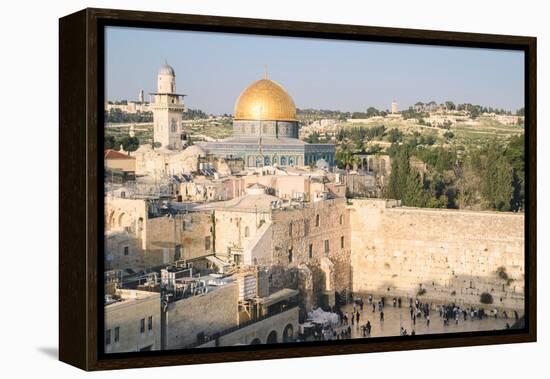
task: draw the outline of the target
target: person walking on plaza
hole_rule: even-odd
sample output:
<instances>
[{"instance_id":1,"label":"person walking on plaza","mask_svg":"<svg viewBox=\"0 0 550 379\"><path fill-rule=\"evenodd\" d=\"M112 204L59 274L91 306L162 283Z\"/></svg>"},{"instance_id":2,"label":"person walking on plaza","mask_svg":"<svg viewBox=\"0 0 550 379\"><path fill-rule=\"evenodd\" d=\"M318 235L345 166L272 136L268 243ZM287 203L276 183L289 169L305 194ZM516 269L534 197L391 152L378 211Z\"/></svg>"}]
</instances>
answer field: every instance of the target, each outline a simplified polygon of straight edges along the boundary
<instances>
[{"instance_id":1,"label":"person walking on plaza","mask_svg":"<svg viewBox=\"0 0 550 379\"><path fill-rule=\"evenodd\" d=\"M384 313L382 310L380 313L380 322L383 322L384 320Z\"/></svg>"},{"instance_id":2,"label":"person walking on plaza","mask_svg":"<svg viewBox=\"0 0 550 379\"><path fill-rule=\"evenodd\" d=\"M430 323L430 317L428 314L426 317L427 327L429 327Z\"/></svg>"},{"instance_id":3,"label":"person walking on plaza","mask_svg":"<svg viewBox=\"0 0 550 379\"><path fill-rule=\"evenodd\" d=\"M401 308L401 298L399 297L397 301L398 303L398 307Z\"/></svg>"},{"instance_id":4,"label":"person walking on plaza","mask_svg":"<svg viewBox=\"0 0 550 379\"><path fill-rule=\"evenodd\" d=\"M374 302L372 304L372 312L374 313L376 310L376 306Z\"/></svg>"},{"instance_id":5,"label":"person walking on plaza","mask_svg":"<svg viewBox=\"0 0 550 379\"><path fill-rule=\"evenodd\" d=\"M414 314L413 317L412 322L413 320L413 325L416 325L416 314Z\"/></svg>"},{"instance_id":6,"label":"person walking on plaza","mask_svg":"<svg viewBox=\"0 0 550 379\"><path fill-rule=\"evenodd\" d=\"M360 313L358 310L356 314L356 319L357 325L359 325L360 317Z\"/></svg>"}]
</instances>

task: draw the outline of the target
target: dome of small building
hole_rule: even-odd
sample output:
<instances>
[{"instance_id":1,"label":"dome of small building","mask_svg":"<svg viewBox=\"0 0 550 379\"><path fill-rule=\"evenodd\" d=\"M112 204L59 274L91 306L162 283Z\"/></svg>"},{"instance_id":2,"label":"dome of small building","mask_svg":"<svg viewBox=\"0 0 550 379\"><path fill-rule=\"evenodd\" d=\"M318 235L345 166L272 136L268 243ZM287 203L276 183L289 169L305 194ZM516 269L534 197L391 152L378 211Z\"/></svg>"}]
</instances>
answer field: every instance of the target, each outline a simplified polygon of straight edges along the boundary
<instances>
[{"instance_id":1,"label":"dome of small building","mask_svg":"<svg viewBox=\"0 0 550 379\"><path fill-rule=\"evenodd\" d=\"M184 150L184 153L187 155L195 155L203 157L207 155L206 154L205 150L201 147L197 145L191 145Z\"/></svg>"},{"instance_id":2,"label":"dome of small building","mask_svg":"<svg viewBox=\"0 0 550 379\"><path fill-rule=\"evenodd\" d=\"M246 188L245 190L247 194L252 195L256 195L265 194L266 190L266 187L263 185L258 183L254 183Z\"/></svg>"},{"instance_id":3,"label":"dome of small building","mask_svg":"<svg viewBox=\"0 0 550 379\"><path fill-rule=\"evenodd\" d=\"M293 100L283 87L274 81L267 79L262 79L253 83L242 92L236 101L234 119L237 120L259 120L282 121L296 121L296 107Z\"/></svg>"},{"instance_id":4,"label":"dome of small building","mask_svg":"<svg viewBox=\"0 0 550 379\"><path fill-rule=\"evenodd\" d=\"M173 68L174 67L172 67L166 63L162 65L159 70L159 75L166 75L175 76L175 72Z\"/></svg>"},{"instance_id":5,"label":"dome of small building","mask_svg":"<svg viewBox=\"0 0 550 379\"><path fill-rule=\"evenodd\" d=\"M330 166L324 159L318 159L316 163L316 168L320 169L327 170L331 167Z\"/></svg>"}]
</instances>

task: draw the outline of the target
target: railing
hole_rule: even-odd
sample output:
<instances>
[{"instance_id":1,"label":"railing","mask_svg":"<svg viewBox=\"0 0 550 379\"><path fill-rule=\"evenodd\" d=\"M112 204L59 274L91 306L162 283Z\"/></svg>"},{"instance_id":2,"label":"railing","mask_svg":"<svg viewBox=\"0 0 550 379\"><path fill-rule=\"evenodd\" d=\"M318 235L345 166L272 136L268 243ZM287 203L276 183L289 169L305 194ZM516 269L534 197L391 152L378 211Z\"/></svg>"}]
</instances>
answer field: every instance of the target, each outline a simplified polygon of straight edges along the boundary
<instances>
[{"instance_id":1,"label":"railing","mask_svg":"<svg viewBox=\"0 0 550 379\"><path fill-rule=\"evenodd\" d=\"M298 304L293 304L283 309L279 309L275 311L261 317L244 322L238 325L224 330L205 337L203 340L198 340L190 344L183 347L184 349L197 347L211 341L216 340L216 346L220 345L219 344L219 338L236 331L244 328L251 325L264 320L283 313L298 307Z\"/></svg>"}]
</instances>

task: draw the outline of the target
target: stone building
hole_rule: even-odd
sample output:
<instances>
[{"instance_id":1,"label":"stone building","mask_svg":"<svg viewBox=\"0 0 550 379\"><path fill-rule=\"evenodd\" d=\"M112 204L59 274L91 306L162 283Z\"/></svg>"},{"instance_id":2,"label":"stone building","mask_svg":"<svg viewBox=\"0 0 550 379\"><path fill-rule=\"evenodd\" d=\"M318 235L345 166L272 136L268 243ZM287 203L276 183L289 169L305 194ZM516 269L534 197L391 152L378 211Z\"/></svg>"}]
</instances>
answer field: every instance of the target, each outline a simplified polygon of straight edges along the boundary
<instances>
[{"instance_id":1,"label":"stone building","mask_svg":"<svg viewBox=\"0 0 550 379\"><path fill-rule=\"evenodd\" d=\"M161 348L161 344L160 325L161 321L160 312L160 294L153 292L119 289L114 292L106 295L104 325L104 345L106 353L127 352L158 350Z\"/></svg>"},{"instance_id":2,"label":"stone building","mask_svg":"<svg viewBox=\"0 0 550 379\"><path fill-rule=\"evenodd\" d=\"M136 159L128 154L125 154L122 150L121 152L110 149L104 151L105 170L119 170L125 173L134 174L136 170Z\"/></svg>"},{"instance_id":3,"label":"stone building","mask_svg":"<svg viewBox=\"0 0 550 379\"><path fill-rule=\"evenodd\" d=\"M178 260L194 259L213 254L214 250L213 240L212 217L210 212L191 212L165 208L162 201L157 198L120 198L109 196L105 197L105 217L106 247L107 251L113 258L120 257L120 248L129 247L130 253L134 251L131 247L135 245L137 256L128 257L143 262L139 267L153 267L171 263ZM127 237L128 245L118 245L113 236L113 231L122 233ZM113 245L119 246L116 250Z\"/></svg>"},{"instance_id":4,"label":"stone building","mask_svg":"<svg viewBox=\"0 0 550 379\"><path fill-rule=\"evenodd\" d=\"M197 342L201 342L213 334L238 326L238 287L235 282L226 284L208 286L208 291L202 294L174 301L167 304L164 313L164 321L162 333L163 339L163 349L180 349Z\"/></svg>"},{"instance_id":5,"label":"stone building","mask_svg":"<svg viewBox=\"0 0 550 379\"><path fill-rule=\"evenodd\" d=\"M134 234L124 230L112 230L110 231L106 231L104 237L104 264L105 270L118 270L142 268L145 263L144 250L142 249L141 242Z\"/></svg>"},{"instance_id":6,"label":"stone building","mask_svg":"<svg viewBox=\"0 0 550 379\"><path fill-rule=\"evenodd\" d=\"M255 184L248 188L246 195L229 201L207 204L198 208L214 210L215 254L223 259L238 265L257 265L270 267L270 290L277 290L287 287L296 288L300 283L298 271L306 269L305 279L311 280L310 294L303 294L305 298L311 298L307 308L319 303L318 297L324 294L330 297L333 304L335 291L347 292L351 287L350 246L350 222L345 198L324 199L320 201L302 202L285 202L280 198L266 193L266 187L259 184Z\"/></svg>"},{"instance_id":7,"label":"stone building","mask_svg":"<svg viewBox=\"0 0 550 379\"><path fill-rule=\"evenodd\" d=\"M394 101L396 100L392 101L391 106L391 113L393 114L397 114L398 112L398 105L396 101Z\"/></svg>"}]
</instances>

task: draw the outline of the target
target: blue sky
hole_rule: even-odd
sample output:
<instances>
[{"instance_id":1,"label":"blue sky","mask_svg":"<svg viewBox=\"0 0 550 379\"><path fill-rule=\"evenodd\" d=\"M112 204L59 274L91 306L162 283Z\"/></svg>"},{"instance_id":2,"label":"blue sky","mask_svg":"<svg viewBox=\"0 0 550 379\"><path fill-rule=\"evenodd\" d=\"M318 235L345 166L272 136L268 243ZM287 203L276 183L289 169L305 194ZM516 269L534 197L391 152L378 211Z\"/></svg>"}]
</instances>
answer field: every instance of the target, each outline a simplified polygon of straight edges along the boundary
<instances>
[{"instance_id":1,"label":"blue sky","mask_svg":"<svg viewBox=\"0 0 550 379\"><path fill-rule=\"evenodd\" d=\"M350 111L363 111L370 106L388 110L392 100L397 100L400 110L419 101L427 102L433 100L439 103L449 100L459 103L466 102L507 109L514 111L524 105L524 52L502 50L430 46L281 37L257 36L215 33L108 27L106 31L106 96L108 100L137 99L140 88L147 93L155 91L157 71L166 59L176 72L177 91L188 95L185 100L188 107L215 114L232 113L236 98L246 86L262 77L266 65L271 79L283 85L293 98L298 108L311 108Z\"/></svg>"}]
</instances>

